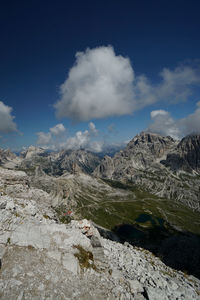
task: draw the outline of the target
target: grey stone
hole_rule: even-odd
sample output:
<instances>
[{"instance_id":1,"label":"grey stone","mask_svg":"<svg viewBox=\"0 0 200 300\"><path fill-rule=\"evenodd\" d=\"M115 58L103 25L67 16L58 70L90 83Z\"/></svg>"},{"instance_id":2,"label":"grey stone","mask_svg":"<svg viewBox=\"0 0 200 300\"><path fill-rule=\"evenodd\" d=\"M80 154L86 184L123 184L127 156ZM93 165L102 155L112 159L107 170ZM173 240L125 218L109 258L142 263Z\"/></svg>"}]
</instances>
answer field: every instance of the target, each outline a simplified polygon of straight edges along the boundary
<instances>
[{"instance_id":1,"label":"grey stone","mask_svg":"<svg viewBox=\"0 0 200 300\"><path fill-rule=\"evenodd\" d=\"M71 272L75 275L79 274L80 272L80 268L79 263L77 259L73 254L69 253L65 253L62 258L62 263L65 269L66 269Z\"/></svg>"},{"instance_id":2,"label":"grey stone","mask_svg":"<svg viewBox=\"0 0 200 300\"><path fill-rule=\"evenodd\" d=\"M0 204L0 209L5 209L7 205L7 203L5 202L1 203Z\"/></svg>"},{"instance_id":3,"label":"grey stone","mask_svg":"<svg viewBox=\"0 0 200 300\"><path fill-rule=\"evenodd\" d=\"M141 293L145 290L144 289L141 283L137 280L128 280L129 285L130 287L131 293L135 294L140 293Z\"/></svg>"}]
</instances>

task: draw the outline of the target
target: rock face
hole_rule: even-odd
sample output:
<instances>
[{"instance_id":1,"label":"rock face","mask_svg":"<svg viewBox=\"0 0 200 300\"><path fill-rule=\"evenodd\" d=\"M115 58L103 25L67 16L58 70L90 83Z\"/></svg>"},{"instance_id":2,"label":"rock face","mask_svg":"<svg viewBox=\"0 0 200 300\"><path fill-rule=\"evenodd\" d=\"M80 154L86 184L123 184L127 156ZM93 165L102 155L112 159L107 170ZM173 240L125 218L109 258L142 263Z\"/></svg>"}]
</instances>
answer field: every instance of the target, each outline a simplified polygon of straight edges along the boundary
<instances>
[{"instance_id":1,"label":"rock face","mask_svg":"<svg viewBox=\"0 0 200 300\"><path fill-rule=\"evenodd\" d=\"M21 155L23 158L28 159L34 156L45 152L46 151L42 148L33 146L29 146L31 147L28 147L28 149L22 152Z\"/></svg>"},{"instance_id":2,"label":"rock face","mask_svg":"<svg viewBox=\"0 0 200 300\"><path fill-rule=\"evenodd\" d=\"M199 299L200 281L196 278L174 270L168 267L148 251L126 244L122 244L102 238L98 231L90 221L86 220L77 221L73 220L68 224L59 223L51 206L53 200L51 195L41 190L29 186L29 178L25 172L8 170L0 168L0 186L5 192L0 198L0 296L1 300L14 299L78 299L107 299L111 300L118 299L143 300L148 299L155 300L176 299L180 300L185 299Z\"/></svg>"},{"instance_id":3,"label":"rock face","mask_svg":"<svg viewBox=\"0 0 200 300\"><path fill-rule=\"evenodd\" d=\"M20 163L21 160L13 153L8 149L5 150L1 149L0 150L0 166L4 166L8 168L13 168Z\"/></svg>"},{"instance_id":4,"label":"rock face","mask_svg":"<svg viewBox=\"0 0 200 300\"><path fill-rule=\"evenodd\" d=\"M199 176L193 176L200 174L200 135L196 135L185 137L179 143L170 137L165 137L155 134L143 132L132 140L131 140L125 149L119 152L112 158L106 156L95 170L94 175L98 177L111 179L118 181L128 182L138 186L160 197L178 200L196 210L200 210L200 198L199 189L200 181Z\"/></svg>"},{"instance_id":5,"label":"rock face","mask_svg":"<svg viewBox=\"0 0 200 300\"><path fill-rule=\"evenodd\" d=\"M78 169L82 172L87 174L91 174L100 162L100 158L96 155L90 152L83 150L73 150L75 151L69 150L64 150L59 153L59 156L57 160L60 166L60 168L68 172L76 171L76 169Z\"/></svg>"},{"instance_id":6,"label":"rock face","mask_svg":"<svg viewBox=\"0 0 200 300\"><path fill-rule=\"evenodd\" d=\"M163 137L157 134L142 132L130 141L125 149L118 152L112 158L106 155L103 159L92 153L84 150L63 150L59 152L45 152L43 149L31 146L19 157L5 150L0 150L0 164L7 168L16 168L24 170L30 175L34 177L33 181L44 176L53 176L58 177L67 174L78 174L83 173L106 179L111 179L115 181L120 181L126 184L131 184L136 187L160 197L179 201L195 210L200 210L200 135L193 135L185 137L180 142L176 141L170 137ZM57 193L62 193L63 189Z\"/></svg>"},{"instance_id":7,"label":"rock face","mask_svg":"<svg viewBox=\"0 0 200 300\"><path fill-rule=\"evenodd\" d=\"M173 171L183 171L191 173L200 173L200 135L191 135L182 139L180 143L177 146L174 152L168 154L166 160L162 163L171 169Z\"/></svg>"},{"instance_id":8,"label":"rock face","mask_svg":"<svg viewBox=\"0 0 200 300\"><path fill-rule=\"evenodd\" d=\"M177 144L171 137L163 137L159 135L143 132L139 135L138 135L128 143L127 147L119 152L112 158L107 156L103 159L101 163L94 172L94 175L102 177L112 178L117 180L125 176L129 177L128 175L134 174L136 170L144 170L148 168L163 158L167 153L171 149Z\"/></svg>"},{"instance_id":9,"label":"rock face","mask_svg":"<svg viewBox=\"0 0 200 300\"><path fill-rule=\"evenodd\" d=\"M100 158L96 155L90 152L83 150L64 150L59 152L39 152L31 151L30 153L26 154L23 160L19 166L20 168L32 170L39 166L46 174L53 175L61 175L66 172L71 173L82 172L90 175L100 162Z\"/></svg>"}]
</instances>

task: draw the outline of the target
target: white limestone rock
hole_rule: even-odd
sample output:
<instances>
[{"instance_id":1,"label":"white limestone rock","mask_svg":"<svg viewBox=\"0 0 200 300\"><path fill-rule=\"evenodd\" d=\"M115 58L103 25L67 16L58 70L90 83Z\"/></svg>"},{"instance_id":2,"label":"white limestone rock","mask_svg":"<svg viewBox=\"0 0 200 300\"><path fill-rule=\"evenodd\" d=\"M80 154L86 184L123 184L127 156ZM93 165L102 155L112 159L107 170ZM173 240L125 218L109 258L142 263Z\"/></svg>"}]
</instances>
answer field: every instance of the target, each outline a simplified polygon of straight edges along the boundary
<instances>
[{"instance_id":1,"label":"white limestone rock","mask_svg":"<svg viewBox=\"0 0 200 300\"><path fill-rule=\"evenodd\" d=\"M79 274L80 272L80 268L78 260L72 253L65 253L62 258L62 263L65 269L66 269L71 272L75 275Z\"/></svg>"}]
</instances>

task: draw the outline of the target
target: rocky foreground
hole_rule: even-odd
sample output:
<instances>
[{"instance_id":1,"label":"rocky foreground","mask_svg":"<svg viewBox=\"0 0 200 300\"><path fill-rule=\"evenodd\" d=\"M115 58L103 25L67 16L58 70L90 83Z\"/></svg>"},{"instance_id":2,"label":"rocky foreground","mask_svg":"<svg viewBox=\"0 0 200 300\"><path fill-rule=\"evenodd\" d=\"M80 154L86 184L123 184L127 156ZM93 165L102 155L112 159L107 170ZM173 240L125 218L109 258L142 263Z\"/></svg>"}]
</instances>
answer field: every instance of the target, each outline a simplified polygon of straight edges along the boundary
<instances>
[{"instance_id":1,"label":"rocky foreground","mask_svg":"<svg viewBox=\"0 0 200 300\"><path fill-rule=\"evenodd\" d=\"M197 278L169 268L150 252L141 248L134 247L126 243L124 245L101 237L98 231L92 223L86 220L77 221L73 220L68 224L60 224L52 207L53 198L49 194L42 190L30 187L26 172L8 170L0 168L0 267L0 299L15 299L19 300L26 299L106 299L133 299L138 300L147 299L151 300L184 299L200 299L200 282Z\"/></svg>"}]
</instances>

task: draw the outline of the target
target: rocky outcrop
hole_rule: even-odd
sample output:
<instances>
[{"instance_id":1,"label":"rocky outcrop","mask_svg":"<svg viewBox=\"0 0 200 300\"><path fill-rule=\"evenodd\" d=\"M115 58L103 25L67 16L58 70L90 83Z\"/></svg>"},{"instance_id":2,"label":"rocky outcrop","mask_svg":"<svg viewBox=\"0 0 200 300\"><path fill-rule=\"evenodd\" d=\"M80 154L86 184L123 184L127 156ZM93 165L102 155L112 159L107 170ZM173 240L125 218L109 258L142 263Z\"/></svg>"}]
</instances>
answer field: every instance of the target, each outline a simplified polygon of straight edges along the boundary
<instances>
[{"instance_id":1,"label":"rocky outcrop","mask_svg":"<svg viewBox=\"0 0 200 300\"><path fill-rule=\"evenodd\" d=\"M13 153L8 149L4 150L5 149L0 149L0 166L3 166L7 168L15 168L20 162L21 161L19 157L15 156L17 155Z\"/></svg>"},{"instance_id":2,"label":"rocky outcrop","mask_svg":"<svg viewBox=\"0 0 200 300\"><path fill-rule=\"evenodd\" d=\"M115 179L117 180L122 178L123 176L128 178L135 174L136 170L145 170L150 167L154 164L159 162L162 158L166 156L167 152L175 146L176 142L170 137L163 137L157 134L143 132L139 135L138 135L128 143L127 147L119 152L112 158L107 156L103 159L101 163L94 172L94 175L102 177Z\"/></svg>"},{"instance_id":3,"label":"rocky outcrop","mask_svg":"<svg viewBox=\"0 0 200 300\"><path fill-rule=\"evenodd\" d=\"M182 139L181 141L173 152L168 154L166 160L162 161L163 164L168 167L173 171L178 172L183 171L191 173L196 173L200 174L200 135L191 135Z\"/></svg>"},{"instance_id":4,"label":"rocky outcrop","mask_svg":"<svg viewBox=\"0 0 200 300\"><path fill-rule=\"evenodd\" d=\"M167 267L160 259L144 249L131 246L127 243L122 244L101 237L98 231L90 221L86 220L77 221L73 220L68 224L59 223L51 206L52 199L50 195L40 189L30 188L28 184L27 175L23 172L0 169L0 178L1 186L5 189L6 195L0 196L0 286L0 296L1 300L14 299L92 299L107 299L111 300L118 299L143 300L148 299L153 300L176 299L180 300L185 299L199 299L200 281L196 278Z\"/></svg>"},{"instance_id":5,"label":"rocky outcrop","mask_svg":"<svg viewBox=\"0 0 200 300\"><path fill-rule=\"evenodd\" d=\"M113 158L105 157L100 164L94 171L94 175L98 177L111 179L117 181L121 181L127 183L131 183L142 189L161 197L180 201L183 203L196 210L200 210L200 201L199 190L200 178L197 176L190 176L199 174L200 166L200 135L195 135L186 137L179 143L170 137L163 137L157 134L143 132L132 140L131 140L125 149L117 153Z\"/></svg>"},{"instance_id":6,"label":"rocky outcrop","mask_svg":"<svg viewBox=\"0 0 200 300\"><path fill-rule=\"evenodd\" d=\"M38 167L42 170L49 175L59 176L64 174L65 172L72 173L82 172L87 174L91 174L100 162L100 158L96 155L90 152L83 150L63 150L59 152L54 152L30 151L26 154L19 167L33 173L35 168Z\"/></svg>"},{"instance_id":7,"label":"rocky outcrop","mask_svg":"<svg viewBox=\"0 0 200 300\"><path fill-rule=\"evenodd\" d=\"M26 159L32 158L33 156L44 153L46 151L42 148L33 146L29 146L31 147L28 147L25 151L21 152L21 156Z\"/></svg>"},{"instance_id":8,"label":"rocky outcrop","mask_svg":"<svg viewBox=\"0 0 200 300\"><path fill-rule=\"evenodd\" d=\"M32 176L32 181L39 187L47 184L48 186L45 190L49 192L49 185L47 175L51 177L52 183L51 191L54 193L55 199L62 199L66 191L57 184L52 177L60 177L71 174L79 174L83 173L106 179L111 179L115 181L120 181L126 184L131 184L142 190L147 191L159 197L180 201L195 210L200 210L200 195L199 191L200 179L200 135L193 135L185 137L181 142L176 141L169 136L163 137L157 134L146 132L142 132L130 141L125 149L121 150L112 157L106 155L102 160L96 154L83 150L64 150L57 152L45 152L43 149L31 146L23 153L21 157L17 157L8 151L2 150L0 153L0 164L5 167L22 169ZM43 175L45 180L39 180Z\"/></svg>"},{"instance_id":9,"label":"rocky outcrop","mask_svg":"<svg viewBox=\"0 0 200 300\"><path fill-rule=\"evenodd\" d=\"M65 150L60 152L57 161L59 164L61 169L63 170L71 173L75 171L75 173L77 168L78 170L82 172L87 174L91 174L100 162L100 158L96 155L93 153L83 150Z\"/></svg>"}]
</instances>

